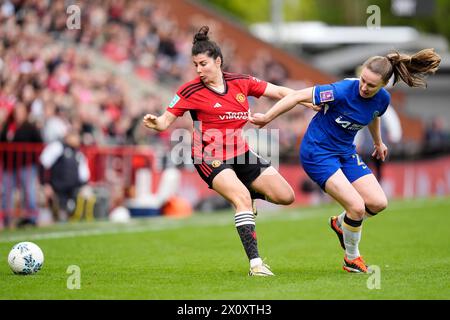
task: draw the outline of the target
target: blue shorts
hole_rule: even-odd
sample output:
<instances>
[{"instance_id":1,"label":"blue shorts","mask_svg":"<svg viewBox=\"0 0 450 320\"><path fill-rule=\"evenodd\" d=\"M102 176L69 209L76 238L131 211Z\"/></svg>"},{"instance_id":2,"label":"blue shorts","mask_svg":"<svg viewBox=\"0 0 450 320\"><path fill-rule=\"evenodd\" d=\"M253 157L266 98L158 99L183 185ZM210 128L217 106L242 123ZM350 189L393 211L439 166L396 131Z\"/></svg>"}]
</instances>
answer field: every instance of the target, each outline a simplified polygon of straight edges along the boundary
<instances>
[{"instance_id":1,"label":"blue shorts","mask_svg":"<svg viewBox=\"0 0 450 320\"><path fill-rule=\"evenodd\" d=\"M340 154L325 150L317 147L311 148L309 143L302 144L300 151L300 160L303 168L310 178L315 182L325 191L325 184L330 177L340 169L351 183L363 176L372 173L371 169L367 166L356 152L356 150L347 154Z\"/></svg>"}]
</instances>

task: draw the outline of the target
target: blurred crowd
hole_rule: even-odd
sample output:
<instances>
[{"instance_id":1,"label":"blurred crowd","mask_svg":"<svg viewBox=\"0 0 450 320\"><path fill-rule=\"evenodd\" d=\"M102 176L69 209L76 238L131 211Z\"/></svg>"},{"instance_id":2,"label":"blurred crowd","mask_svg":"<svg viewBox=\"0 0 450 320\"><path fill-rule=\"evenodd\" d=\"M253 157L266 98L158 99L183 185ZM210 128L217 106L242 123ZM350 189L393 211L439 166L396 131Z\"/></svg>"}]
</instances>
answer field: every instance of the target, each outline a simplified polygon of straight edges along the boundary
<instances>
[{"instance_id":1,"label":"blurred crowd","mask_svg":"<svg viewBox=\"0 0 450 320\"><path fill-rule=\"evenodd\" d=\"M162 134L144 129L141 125L142 116L148 112L159 114L165 110L166 98L148 91L139 98L134 97L130 82L126 75L98 68L96 64L97 54L114 63L118 69L130 71L149 86L164 87L173 93L181 83L196 77L190 56L192 36L198 28L193 20L189 29L178 28L167 7L150 1L102 0L86 1L80 5L80 29L69 29L66 24L69 15L66 11L68 5L65 1L7 0L1 3L0 15L0 127L7 131L15 123L13 109L19 106L25 106L28 120L40 130L44 142L48 143L63 138L68 130L78 132L82 145L107 145L150 144L167 150L169 146L170 131ZM221 38L219 32L213 36L223 50L226 70L250 74L264 80L297 89L312 85L289 79L289 72L280 64L276 62L264 51L258 52L250 64L246 64L240 59L237 48L231 41ZM282 117L271 123L269 128L285 128L279 132L280 153L284 159L296 161L298 144L313 114L299 108L288 117ZM436 144L436 139L449 138L446 123L432 126L425 138ZM272 105L272 101L261 99L251 99L252 112L262 112ZM180 120L171 128L191 128L190 119L186 116Z\"/></svg>"},{"instance_id":2,"label":"blurred crowd","mask_svg":"<svg viewBox=\"0 0 450 320\"><path fill-rule=\"evenodd\" d=\"M190 55L192 36L198 27L193 24L186 31L178 27L167 8L148 1L88 1L80 7L82 26L78 29L69 29L66 25L68 16L65 1L12 1L2 2L0 14L0 127L7 127L14 123L14 108L21 105L26 107L29 121L36 125L42 134L43 142L48 143L62 138L69 129L79 132L82 145L147 144L169 146L170 132L160 134L143 129L140 123L143 115L148 112L160 114L168 101L150 91L146 92L141 99L133 99L130 85L126 76L97 68L92 52L98 53L113 63L120 69L132 70L133 74L150 86L164 86L173 92L182 83L195 77L195 71L192 65ZM217 41L222 48L225 58L225 69L229 71L247 73L276 84L288 84L288 70L271 59L270 55L262 51L250 65L244 64L240 59L233 44L218 37ZM295 124L296 116L284 120L292 130L284 130L281 140L281 150L295 149L299 129L303 127ZM252 108L253 112L266 110L272 102L253 99ZM190 118L185 117L174 125L172 130L178 128L191 128ZM294 82L289 85L299 88L299 84Z\"/></svg>"},{"instance_id":3,"label":"blurred crowd","mask_svg":"<svg viewBox=\"0 0 450 320\"><path fill-rule=\"evenodd\" d=\"M130 92L126 80L107 71L95 69L89 51L76 49L75 45L82 43L94 47L95 42L102 48L108 47L108 33L95 29L95 19L89 19L90 23L79 30L67 30L66 25L65 3L61 1L54 2L28 1L24 3L20 1L5 1L1 7L0 52L0 123L2 127L15 121L12 111L17 106L24 105L28 113L28 119L41 130L44 142L48 143L62 138L69 129L74 129L81 135L83 145L102 144L128 144L136 142L133 132L138 123L143 112L150 106L155 106L161 103L156 96L147 96L141 101L135 102L130 99ZM94 6L93 10L83 10L93 16L97 16L99 11ZM107 8L99 10L106 14Z\"/></svg>"}]
</instances>

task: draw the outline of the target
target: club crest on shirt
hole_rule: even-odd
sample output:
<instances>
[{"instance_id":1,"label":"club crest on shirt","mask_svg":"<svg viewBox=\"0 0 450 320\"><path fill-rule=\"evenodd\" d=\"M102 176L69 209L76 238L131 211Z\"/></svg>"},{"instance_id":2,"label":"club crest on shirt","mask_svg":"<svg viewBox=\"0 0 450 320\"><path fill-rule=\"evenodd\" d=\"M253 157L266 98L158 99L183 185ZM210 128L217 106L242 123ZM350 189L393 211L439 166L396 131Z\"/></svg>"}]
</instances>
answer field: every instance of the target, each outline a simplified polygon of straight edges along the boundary
<instances>
[{"instance_id":1,"label":"club crest on shirt","mask_svg":"<svg viewBox=\"0 0 450 320\"><path fill-rule=\"evenodd\" d=\"M213 168L217 168L221 165L221 161L219 160L216 160L212 161L211 165Z\"/></svg>"},{"instance_id":2,"label":"club crest on shirt","mask_svg":"<svg viewBox=\"0 0 450 320\"><path fill-rule=\"evenodd\" d=\"M320 102L322 103L327 102L334 101L334 95L333 90L328 90L320 92Z\"/></svg>"},{"instance_id":3,"label":"club crest on shirt","mask_svg":"<svg viewBox=\"0 0 450 320\"><path fill-rule=\"evenodd\" d=\"M243 93L239 93L236 95L236 99L239 103L243 103L245 100L246 99L244 94Z\"/></svg>"},{"instance_id":4,"label":"club crest on shirt","mask_svg":"<svg viewBox=\"0 0 450 320\"><path fill-rule=\"evenodd\" d=\"M379 114L379 111L375 111L373 114L373 118L371 119L374 119L379 116L380 112Z\"/></svg>"}]
</instances>

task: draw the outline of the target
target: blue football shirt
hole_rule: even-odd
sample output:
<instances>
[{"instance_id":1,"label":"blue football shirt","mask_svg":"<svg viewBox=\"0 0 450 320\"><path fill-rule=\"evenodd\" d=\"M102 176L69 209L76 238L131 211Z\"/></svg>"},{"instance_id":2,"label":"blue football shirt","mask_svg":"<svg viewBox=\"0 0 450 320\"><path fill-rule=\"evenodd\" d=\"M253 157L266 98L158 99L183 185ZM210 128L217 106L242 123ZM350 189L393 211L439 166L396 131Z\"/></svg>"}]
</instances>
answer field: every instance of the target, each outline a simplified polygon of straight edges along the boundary
<instances>
[{"instance_id":1,"label":"blue football shirt","mask_svg":"<svg viewBox=\"0 0 450 320\"><path fill-rule=\"evenodd\" d=\"M317 113L311 121L306 132L302 143L308 144L309 148L325 149L325 151L331 151L340 154L345 154L349 152L353 152L355 148L354 141L355 136L358 131L369 124L376 117L382 116L385 112L390 102L390 95L386 89L382 88L378 91L376 95L370 98L364 98L359 95L359 79L345 79L338 82L326 85L318 85L313 88L313 103L316 105L322 105L322 110Z\"/></svg>"}]
</instances>

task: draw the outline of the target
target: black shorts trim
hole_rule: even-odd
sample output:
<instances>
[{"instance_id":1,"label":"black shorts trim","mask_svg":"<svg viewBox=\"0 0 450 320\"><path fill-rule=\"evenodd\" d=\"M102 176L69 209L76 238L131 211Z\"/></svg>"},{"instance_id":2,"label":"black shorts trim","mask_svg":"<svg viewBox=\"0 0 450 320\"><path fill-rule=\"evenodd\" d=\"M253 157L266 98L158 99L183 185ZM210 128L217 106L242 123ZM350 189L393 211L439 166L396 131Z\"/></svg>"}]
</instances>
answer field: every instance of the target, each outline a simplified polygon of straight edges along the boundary
<instances>
[{"instance_id":1,"label":"black shorts trim","mask_svg":"<svg viewBox=\"0 0 450 320\"><path fill-rule=\"evenodd\" d=\"M245 153L234 158L223 161L220 160L204 161L200 164L194 164L195 167L201 178L207 183L209 188L212 189L212 184L215 177L222 171L226 169L232 169L236 174L240 181L250 190L251 183L267 168L271 166L271 162L265 159L254 152L250 150Z\"/></svg>"}]
</instances>

